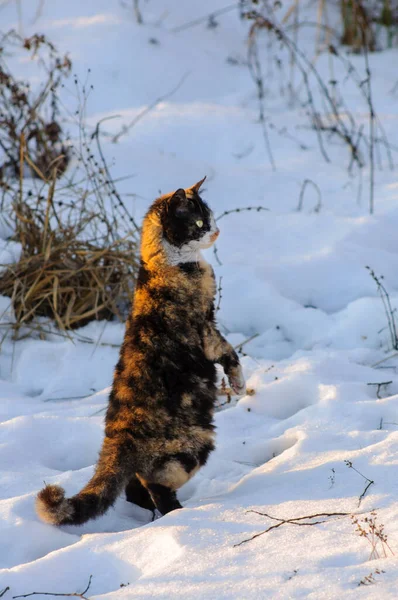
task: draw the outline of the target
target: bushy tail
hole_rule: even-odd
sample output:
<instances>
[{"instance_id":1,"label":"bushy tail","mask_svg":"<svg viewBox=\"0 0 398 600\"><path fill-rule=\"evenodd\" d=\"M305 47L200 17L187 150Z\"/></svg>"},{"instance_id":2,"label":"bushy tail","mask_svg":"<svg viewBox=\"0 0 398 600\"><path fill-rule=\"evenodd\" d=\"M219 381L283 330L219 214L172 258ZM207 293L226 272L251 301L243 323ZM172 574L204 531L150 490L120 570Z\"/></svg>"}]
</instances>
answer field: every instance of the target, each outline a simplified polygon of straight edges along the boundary
<instances>
[{"instance_id":1,"label":"bushy tail","mask_svg":"<svg viewBox=\"0 0 398 600\"><path fill-rule=\"evenodd\" d=\"M121 461L122 449L115 441L105 438L95 473L87 485L76 495L70 498L65 498L65 491L58 485L48 485L39 492L36 501L36 511L39 517L45 522L56 525L64 525L69 524L76 525L84 523L103 514L112 506L126 482L125 469L123 465L128 457L124 456L124 461Z\"/></svg>"}]
</instances>

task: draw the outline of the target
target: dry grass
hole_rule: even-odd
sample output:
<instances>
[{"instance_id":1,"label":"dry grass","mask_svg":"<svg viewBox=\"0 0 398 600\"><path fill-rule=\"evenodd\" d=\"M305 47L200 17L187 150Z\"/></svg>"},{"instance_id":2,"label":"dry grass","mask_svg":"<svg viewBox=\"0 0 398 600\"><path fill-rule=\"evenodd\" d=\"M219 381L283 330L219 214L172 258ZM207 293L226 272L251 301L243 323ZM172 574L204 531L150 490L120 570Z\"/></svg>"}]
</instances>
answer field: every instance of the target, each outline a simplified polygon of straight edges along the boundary
<instances>
[{"instance_id":1,"label":"dry grass","mask_svg":"<svg viewBox=\"0 0 398 600\"><path fill-rule=\"evenodd\" d=\"M123 237L111 240L108 233L113 226L105 210L98 208L96 212L84 196L66 210L56 211L56 172L47 186L47 195L37 197L34 201L30 198L17 199L11 206L15 232L13 239L21 244L21 253L19 261L7 266L0 279L0 293L11 298L17 329L38 317L49 317L63 330L82 326L92 320L109 319L114 316L122 317L123 308L129 301L132 291L134 277L137 267L137 232L126 232ZM97 234L92 237L93 226Z\"/></svg>"},{"instance_id":2,"label":"dry grass","mask_svg":"<svg viewBox=\"0 0 398 600\"><path fill-rule=\"evenodd\" d=\"M388 537L384 530L384 525L377 522L377 513L372 511L369 517L365 517L360 519L356 515L352 515L351 518L353 524L356 528L355 530L359 536L364 538L367 540L371 547L370 555L368 560L375 560L381 558L386 558L390 555L391 556L395 555L388 542Z\"/></svg>"},{"instance_id":3,"label":"dry grass","mask_svg":"<svg viewBox=\"0 0 398 600\"><path fill-rule=\"evenodd\" d=\"M10 297L14 316L12 323L1 323L7 330L12 324L16 339L43 328L43 317L63 331L83 326L93 320L123 318L131 299L138 262L139 229L126 207L112 178L101 147L99 125L90 136L83 121L88 92L75 78L76 94L80 103L76 118L78 137L74 147L70 146L68 152L69 171L64 172L67 165L64 152L59 153L59 138L53 137L54 145L49 144L45 114L49 111L46 99L51 93L52 119L62 120L56 82L61 82L65 70L70 71L70 62L64 63L58 59L54 46L39 35L22 42L23 48L37 53L43 46L48 53L43 65L46 75L35 101L26 85L16 81L9 69L0 88L1 120L8 126L0 133L0 146L7 160L0 171L0 219L10 232L9 240L20 244L20 255L13 264L0 265L0 295ZM4 37L0 57L6 53L4 43L7 39L14 45L21 39L13 33ZM46 161L40 160L45 150ZM16 117L18 110L21 115L20 121ZM6 72L4 64L0 74Z\"/></svg>"},{"instance_id":4,"label":"dry grass","mask_svg":"<svg viewBox=\"0 0 398 600\"><path fill-rule=\"evenodd\" d=\"M12 29L0 38L0 181L4 184L8 178L18 178L20 170L19 151L21 134L23 135L28 152L35 166L48 177L56 164L58 176L65 171L69 162L69 150L59 117L60 113L58 90L70 74L72 66L69 56L59 54L56 48L45 36L36 34L28 38L22 38ZM9 59L16 53L28 58L41 72L41 82L33 89L29 82L17 78L8 64ZM37 169L27 162L24 167L31 177L38 177Z\"/></svg>"}]
</instances>

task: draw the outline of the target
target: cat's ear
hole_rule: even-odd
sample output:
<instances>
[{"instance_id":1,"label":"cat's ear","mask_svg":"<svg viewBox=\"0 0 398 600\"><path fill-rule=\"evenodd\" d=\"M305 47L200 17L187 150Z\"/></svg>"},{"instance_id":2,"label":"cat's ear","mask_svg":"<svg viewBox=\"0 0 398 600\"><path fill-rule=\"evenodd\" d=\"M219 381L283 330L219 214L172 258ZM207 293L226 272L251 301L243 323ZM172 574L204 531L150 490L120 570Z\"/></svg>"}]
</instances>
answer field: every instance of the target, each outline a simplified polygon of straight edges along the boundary
<instances>
[{"instance_id":1,"label":"cat's ear","mask_svg":"<svg viewBox=\"0 0 398 600\"><path fill-rule=\"evenodd\" d=\"M185 189L180 188L172 195L169 201L169 205L172 210L176 216L182 218L187 216L190 212L192 208L192 205L189 199L187 199Z\"/></svg>"},{"instance_id":2,"label":"cat's ear","mask_svg":"<svg viewBox=\"0 0 398 600\"><path fill-rule=\"evenodd\" d=\"M198 194L200 189L202 185L206 179L206 175L205 177L189 188L188 188L185 190L186 194L188 197L193 195L194 194Z\"/></svg>"}]
</instances>

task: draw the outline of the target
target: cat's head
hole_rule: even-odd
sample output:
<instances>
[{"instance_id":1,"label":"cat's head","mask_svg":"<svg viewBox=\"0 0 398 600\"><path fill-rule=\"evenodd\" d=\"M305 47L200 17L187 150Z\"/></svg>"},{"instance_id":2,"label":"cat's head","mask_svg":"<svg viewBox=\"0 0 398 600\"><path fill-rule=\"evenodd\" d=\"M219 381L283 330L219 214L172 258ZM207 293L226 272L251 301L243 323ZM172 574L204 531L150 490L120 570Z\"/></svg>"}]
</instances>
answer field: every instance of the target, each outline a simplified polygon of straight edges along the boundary
<instances>
[{"instance_id":1,"label":"cat's head","mask_svg":"<svg viewBox=\"0 0 398 600\"><path fill-rule=\"evenodd\" d=\"M150 208L144 221L142 245L141 250L144 260L148 261L161 254L168 264L177 264L198 260L200 250L210 247L218 237L219 232L212 211L199 195L199 190L205 178L189 188L176 190L157 199Z\"/></svg>"},{"instance_id":2,"label":"cat's head","mask_svg":"<svg viewBox=\"0 0 398 600\"><path fill-rule=\"evenodd\" d=\"M219 233L212 211L199 195L199 190L205 178L190 188L184 189L180 188L168 197L164 205L164 209L161 214L161 221L165 240L171 245L177 248L181 249L185 247L193 249L192 251L208 248L214 243Z\"/></svg>"}]
</instances>

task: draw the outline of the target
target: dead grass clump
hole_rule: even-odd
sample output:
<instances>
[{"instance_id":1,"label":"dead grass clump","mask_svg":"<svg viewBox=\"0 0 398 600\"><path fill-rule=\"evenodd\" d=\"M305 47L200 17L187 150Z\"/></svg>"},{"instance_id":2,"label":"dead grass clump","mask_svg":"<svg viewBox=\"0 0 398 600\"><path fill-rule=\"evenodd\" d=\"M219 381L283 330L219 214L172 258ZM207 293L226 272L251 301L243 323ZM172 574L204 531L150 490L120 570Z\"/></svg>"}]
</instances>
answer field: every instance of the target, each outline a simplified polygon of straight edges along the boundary
<instances>
[{"instance_id":1,"label":"dead grass clump","mask_svg":"<svg viewBox=\"0 0 398 600\"><path fill-rule=\"evenodd\" d=\"M116 315L121 317L121 300L127 302L132 292L131 285L136 267L135 250L133 242L125 240L117 240L105 248L97 241L92 242L78 239L74 226L67 229L46 227L25 202L15 208L20 228L18 239L23 242L21 258L17 263L8 266L6 271L0 278L0 293L11 298L17 327L30 322L35 317L47 317L55 321L62 330L83 326L92 320L109 319ZM49 200L49 217L53 215L52 205Z\"/></svg>"},{"instance_id":2,"label":"dead grass clump","mask_svg":"<svg viewBox=\"0 0 398 600\"><path fill-rule=\"evenodd\" d=\"M21 135L24 136L28 153L32 161L45 176L50 177L56 164L58 176L62 174L68 166L70 155L59 117L60 112L57 91L71 72L71 62L67 55L60 55L54 45L43 35L36 34L24 39L12 30L0 38L0 183L10 178L18 179L20 171L20 160L19 151ZM35 85L33 90L29 82L17 78L8 64L9 60L15 53L28 54L32 64L39 67L41 80L39 85ZM25 164L25 168L30 177L38 177L37 171L29 164Z\"/></svg>"},{"instance_id":3,"label":"dead grass clump","mask_svg":"<svg viewBox=\"0 0 398 600\"><path fill-rule=\"evenodd\" d=\"M15 235L13 239L21 244L21 253L19 261L7 266L0 278L0 294L10 297L15 316L15 325L17 329L38 317L46 317L54 321L63 330L80 327L92 320L109 319L115 316L122 317L123 309L128 303L132 292L132 285L137 266L137 236L130 234L110 241L108 232L111 225L107 213L99 208L95 213L87 202L82 201L67 209L70 214L65 220L65 210L58 212L54 203L56 178L56 173L48 186L47 197L39 196L35 201L19 200L13 205ZM95 226L97 233L93 238L88 232Z\"/></svg>"},{"instance_id":4,"label":"dead grass clump","mask_svg":"<svg viewBox=\"0 0 398 600\"><path fill-rule=\"evenodd\" d=\"M388 537L384 530L384 525L377 522L377 513L372 511L369 517L365 517L360 519L355 515L351 516L352 523L356 526L355 530L359 536L365 538L369 543L371 547L370 555L368 560L375 560L381 558L387 558L389 554L394 557L394 553L388 543Z\"/></svg>"},{"instance_id":5,"label":"dead grass clump","mask_svg":"<svg viewBox=\"0 0 398 600\"><path fill-rule=\"evenodd\" d=\"M131 299L138 263L139 229L116 188L101 148L99 124L90 136L85 129L84 111L88 93L83 85L83 92L78 94L80 106L76 112L77 142L70 150L74 168L59 178L59 161L53 161L50 175L44 172L36 162L23 131L18 141L18 160L19 176L17 180L9 173L7 180L0 181L0 188L2 192L0 220L9 232L8 239L20 244L20 256L13 264L0 264L0 295L9 297L14 314L12 322L5 323L3 317L1 327L13 328L17 339L35 332L43 333L45 321L51 326L54 322L62 331L80 327L93 320L124 318ZM29 176L33 171L36 177ZM75 77L76 88L79 84Z\"/></svg>"}]
</instances>

